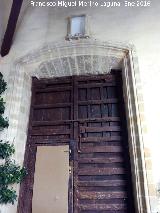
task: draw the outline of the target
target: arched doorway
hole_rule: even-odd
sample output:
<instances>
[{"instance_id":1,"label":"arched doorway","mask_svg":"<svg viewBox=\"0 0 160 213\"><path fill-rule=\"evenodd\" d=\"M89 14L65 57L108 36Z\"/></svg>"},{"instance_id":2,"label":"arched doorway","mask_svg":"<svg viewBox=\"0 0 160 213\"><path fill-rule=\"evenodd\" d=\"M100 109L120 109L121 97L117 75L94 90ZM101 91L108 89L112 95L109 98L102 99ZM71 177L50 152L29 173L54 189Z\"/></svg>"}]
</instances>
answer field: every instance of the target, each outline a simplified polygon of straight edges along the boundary
<instances>
[{"instance_id":1,"label":"arched doorway","mask_svg":"<svg viewBox=\"0 0 160 213\"><path fill-rule=\"evenodd\" d=\"M22 59L18 60L14 68L14 73L19 79L23 78L24 80L30 76L36 76L40 78L49 78L57 76L58 77L65 76L89 74L102 74L110 72L111 68L119 68L122 70L123 86L123 90L125 97L125 102L127 114L127 123L129 132L129 140L131 164L131 168L133 173L133 180L135 200L137 212L144 212L146 208L147 194L147 190L144 190L144 184L147 188L147 183L145 177L145 173L141 173L145 171L143 154L141 137L139 129L141 124L132 119L133 114L137 114L141 112L139 112L136 106L138 103L138 97L135 98L136 88L136 80L135 73L138 74L137 68L134 59L133 55L132 47L118 44L114 45L110 43L104 42L90 41L82 42L78 41L78 42L50 44L46 45L40 49L36 51L29 54ZM28 84L21 84L22 91L29 91L32 82L28 79ZM23 105L22 98L20 98L20 105ZM19 104L13 109L17 110ZM25 71L25 74L21 71ZM134 69L132 65L133 65L134 63ZM29 97L27 97L29 102Z\"/></svg>"}]
</instances>

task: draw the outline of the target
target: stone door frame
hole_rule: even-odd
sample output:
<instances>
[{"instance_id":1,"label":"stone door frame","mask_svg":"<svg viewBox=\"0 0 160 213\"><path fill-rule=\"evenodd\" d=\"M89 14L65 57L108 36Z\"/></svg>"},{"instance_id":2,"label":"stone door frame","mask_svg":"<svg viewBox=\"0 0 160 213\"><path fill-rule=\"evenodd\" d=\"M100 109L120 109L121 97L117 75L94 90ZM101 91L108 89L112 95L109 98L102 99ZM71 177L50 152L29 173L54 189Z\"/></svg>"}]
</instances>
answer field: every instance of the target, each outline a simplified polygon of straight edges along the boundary
<instances>
[{"instance_id":1,"label":"stone door frame","mask_svg":"<svg viewBox=\"0 0 160 213\"><path fill-rule=\"evenodd\" d=\"M23 163L24 157L25 147L27 136L27 128L29 115L31 95L31 77L35 76L39 78L46 78L76 75L109 73L111 69L122 69L123 85L123 89L126 111L129 140L129 147L133 180L133 184L136 212L139 213L150 212L150 200L148 195L149 185L147 178L147 171L145 154L144 152L146 148L144 141L144 130L145 126L143 104L142 92L137 59L136 53L133 46L119 43L115 44L108 42L104 42L92 40L79 40L77 41L69 41L47 44L40 48L15 61L10 73L8 85L7 97L10 98L10 102L7 107L8 111L8 116L10 119L10 125L8 129L8 140L15 138L17 153L15 157L20 163ZM97 61L102 66L94 69ZM94 73L91 72L93 67ZM85 69L85 73L81 72ZM16 191L20 191L18 187ZM80 62L81 58L83 62Z\"/></svg>"}]
</instances>

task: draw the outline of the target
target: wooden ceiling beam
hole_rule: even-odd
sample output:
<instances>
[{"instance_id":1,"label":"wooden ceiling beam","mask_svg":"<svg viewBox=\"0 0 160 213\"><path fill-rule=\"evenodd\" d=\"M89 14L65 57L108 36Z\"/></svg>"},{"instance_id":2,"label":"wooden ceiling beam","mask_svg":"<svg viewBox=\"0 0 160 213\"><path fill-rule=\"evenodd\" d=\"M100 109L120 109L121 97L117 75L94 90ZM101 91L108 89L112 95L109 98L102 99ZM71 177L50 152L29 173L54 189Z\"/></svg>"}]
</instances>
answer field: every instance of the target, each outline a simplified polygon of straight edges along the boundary
<instances>
[{"instance_id":1,"label":"wooden ceiling beam","mask_svg":"<svg viewBox=\"0 0 160 213\"><path fill-rule=\"evenodd\" d=\"M23 0L13 0L12 6L8 22L5 34L4 33L4 37L1 48L1 55L2 57L5 56L9 53L12 43L13 38L16 28L16 26L20 12Z\"/></svg>"}]
</instances>

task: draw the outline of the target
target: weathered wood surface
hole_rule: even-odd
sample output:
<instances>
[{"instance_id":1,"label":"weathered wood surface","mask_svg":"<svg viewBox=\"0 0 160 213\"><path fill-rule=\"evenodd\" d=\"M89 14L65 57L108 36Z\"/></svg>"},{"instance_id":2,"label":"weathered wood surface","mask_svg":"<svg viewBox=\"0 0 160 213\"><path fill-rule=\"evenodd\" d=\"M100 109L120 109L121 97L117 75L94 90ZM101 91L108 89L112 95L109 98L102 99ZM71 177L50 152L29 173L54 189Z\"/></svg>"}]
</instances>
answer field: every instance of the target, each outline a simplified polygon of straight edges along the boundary
<instances>
[{"instance_id":1,"label":"weathered wood surface","mask_svg":"<svg viewBox=\"0 0 160 213\"><path fill-rule=\"evenodd\" d=\"M113 187L124 186L126 185L126 181L124 180L109 180L103 181L104 180L100 181L80 181L76 184L79 186L83 187L87 186L85 187L98 187L96 186L100 187L113 186Z\"/></svg>"},{"instance_id":2,"label":"weathered wood surface","mask_svg":"<svg viewBox=\"0 0 160 213\"><path fill-rule=\"evenodd\" d=\"M110 141L121 141L122 139L122 137L120 136L110 136L106 137L89 137L83 138L82 137L81 142L94 142L92 143L97 142L103 142L107 141L105 142Z\"/></svg>"},{"instance_id":3,"label":"weathered wood surface","mask_svg":"<svg viewBox=\"0 0 160 213\"><path fill-rule=\"evenodd\" d=\"M69 213L134 213L131 185L131 177L130 168L125 165L129 165L129 160L126 156L128 145L127 138L124 134L126 130L123 124L123 119L124 115L121 106L122 100L119 91L120 87L115 74L107 74L109 75L89 76L77 76L62 78L37 80L33 78L33 89L30 122L28 137L28 146L53 145L70 144L72 139L72 144L70 156L70 165L71 169L69 177L69 209ZM23 200L27 200L27 206L25 212L20 208L19 213L31 213L33 180L34 172L33 165L28 164L30 173L31 185L28 182L24 183L26 191L22 193L23 195Z\"/></svg>"},{"instance_id":4,"label":"weathered wood surface","mask_svg":"<svg viewBox=\"0 0 160 213\"><path fill-rule=\"evenodd\" d=\"M97 192L98 191L94 192L87 192L81 191L83 192L77 192L77 197L80 199L98 200L108 199L123 198L123 199L127 198L127 193L125 192L101 192L103 191Z\"/></svg>"},{"instance_id":5,"label":"weathered wood surface","mask_svg":"<svg viewBox=\"0 0 160 213\"><path fill-rule=\"evenodd\" d=\"M118 213L118 211L123 210L127 210L127 205L125 204L80 204L79 207L80 212L82 209L82 211L87 210L93 210L91 211L95 210L101 212L103 210L109 210L114 211Z\"/></svg>"},{"instance_id":6,"label":"weathered wood surface","mask_svg":"<svg viewBox=\"0 0 160 213\"><path fill-rule=\"evenodd\" d=\"M110 175L121 174L125 174L125 172L123 168L92 168L94 167L90 168L80 169L78 171L78 175L87 175L91 176L92 175L96 176L103 175Z\"/></svg>"},{"instance_id":7,"label":"weathered wood surface","mask_svg":"<svg viewBox=\"0 0 160 213\"><path fill-rule=\"evenodd\" d=\"M120 146L101 146L91 147L85 146L87 147L81 147L81 150L80 151L84 153L118 153L123 151L122 147Z\"/></svg>"}]
</instances>

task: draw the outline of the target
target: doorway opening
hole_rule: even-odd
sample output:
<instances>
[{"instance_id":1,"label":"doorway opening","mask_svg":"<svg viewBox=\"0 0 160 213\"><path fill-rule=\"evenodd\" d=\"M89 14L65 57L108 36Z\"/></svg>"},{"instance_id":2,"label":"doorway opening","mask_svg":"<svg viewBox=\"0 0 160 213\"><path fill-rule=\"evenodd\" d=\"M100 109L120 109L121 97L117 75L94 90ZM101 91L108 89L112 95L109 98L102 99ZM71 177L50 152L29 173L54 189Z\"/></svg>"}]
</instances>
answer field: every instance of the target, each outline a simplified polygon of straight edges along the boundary
<instances>
[{"instance_id":1,"label":"doorway opening","mask_svg":"<svg viewBox=\"0 0 160 213\"><path fill-rule=\"evenodd\" d=\"M110 74L100 75L79 76L65 77L50 79L41 79L33 78L32 87L32 97L27 145L26 144L25 165L28 171L28 175L21 187L18 211L20 213L37 213L35 206L39 204L38 208L47 213L47 207L49 204L45 206L46 202L42 202L43 198L49 200L53 197L53 204L52 211L54 213L90 213L105 212L109 213L116 212L120 213L135 212L131 176L131 172L128 143L125 113L122 89L122 80L121 71L113 70ZM43 169L51 166L53 170L53 174L58 172L59 164L65 173L58 176L63 179L64 186L61 191L52 190L53 186L59 184L59 179L50 178L54 181L49 181L50 172L43 174ZM68 157L53 159L48 152L43 162L43 157L47 151L50 152L53 147L57 150L65 148L63 155ZM62 210L58 210L55 203L61 201ZM40 200L35 200L37 191ZM46 162L46 167L40 166ZM47 188L43 188L42 184L45 184Z\"/></svg>"}]
</instances>

